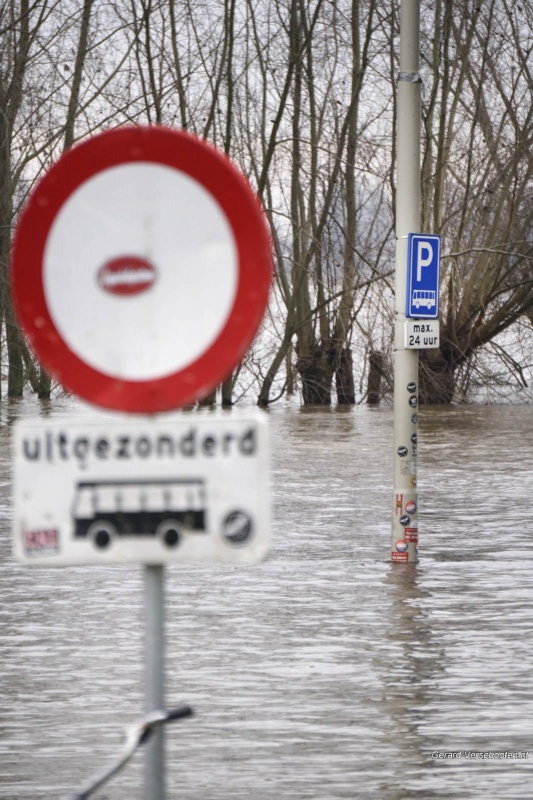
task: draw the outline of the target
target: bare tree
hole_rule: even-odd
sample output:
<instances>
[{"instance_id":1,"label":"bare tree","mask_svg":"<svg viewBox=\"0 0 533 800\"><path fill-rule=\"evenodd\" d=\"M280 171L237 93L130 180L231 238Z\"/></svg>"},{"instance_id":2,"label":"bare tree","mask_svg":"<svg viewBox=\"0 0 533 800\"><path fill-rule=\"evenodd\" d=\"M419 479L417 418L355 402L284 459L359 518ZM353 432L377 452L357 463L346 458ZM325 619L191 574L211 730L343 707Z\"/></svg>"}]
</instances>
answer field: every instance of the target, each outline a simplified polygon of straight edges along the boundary
<instances>
[{"instance_id":1,"label":"bare tree","mask_svg":"<svg viewBox=\"0 0 533 800\"><path fill-rule=\"evenodd\" d=\"M531 147L533 142L533 9L530 2L519 5L503 0L494 0L481 4L457 0L453 3L435 3L433 47L426 52L433 71L425 108L426 148L423 165L423 230L443 233L445 255L442 282L442 344L440 350L424 352L422 359L422 398L427 402L450 402L454 395L456 372L470 363L474 354L533 308L533 220Z\"/></svg>"},{"instance_id":2,"label":"bare tree","mask_svg":"<svg viewBox=\"0 0 533 800\"><path fill-rule=\"evenodd\" d=\"M232 158L257 189L270 225L276 272L270 314L254 350L221 387L222 402L228 406L245 391L256 393L260 405L268 405L286 391L300 390L303 403L316 403L353 403L369 365L380 365L383 391L388 391L387 360L391 356L392 274L395 194L395 81L399 1L387 5L373 0L215 0L128 0L0 0L0 322L4 328L8 367L8 396L20 396L27 381L42 397L50 393L50 381L36 365L14 320L7 276L11 233L22 201L41 171L79 138L113 125L134 122L176 125L209 139ZM533 9L531 0L517 4L507 0L422 0L423 132L423 181L422 230L443 234L441 348L421 355L421 397L427 402L447 402L469 390L481 374L482 354L519 377L520 360L502 344L501 334L516 324L523 335L533 316L533 217L531 148L533 141Z\"/></svg>"},{"instance_id":3,"label":"bare tree","mask_svg":"<svg viewBox=\"0 0 533 800\"><path fill-rule=\"evenodd\" d=\"M289 63L294 65L291 81L290 190L287 213L290 220L290 254L284 250L281 232L275 237L280 291L287 305L285 332L261 389L258 403L268 405L272 382L295 338L298 371L304 403L330 404L332 383L335 376L338 401L352 403L355 397L350 341L354 317L354 302L359 286L367 283L369 274L378 272L368 249L369 237L361 231L363 191L356 192L357 181L363 186L372 155L368 147L372 134L366 135L384 112L381 104L362 121L360 111L375 38L380 22L374 2L362 4L355 0L351 4L309 5L298 2L291 3L289 50ZM275 193L274 175L269 175L267 190L270 204ZM275 229L279 210L278 206L270 218ZM373 175L371 184L382 184L382 176Z\"/></svg>"}]
</instances>

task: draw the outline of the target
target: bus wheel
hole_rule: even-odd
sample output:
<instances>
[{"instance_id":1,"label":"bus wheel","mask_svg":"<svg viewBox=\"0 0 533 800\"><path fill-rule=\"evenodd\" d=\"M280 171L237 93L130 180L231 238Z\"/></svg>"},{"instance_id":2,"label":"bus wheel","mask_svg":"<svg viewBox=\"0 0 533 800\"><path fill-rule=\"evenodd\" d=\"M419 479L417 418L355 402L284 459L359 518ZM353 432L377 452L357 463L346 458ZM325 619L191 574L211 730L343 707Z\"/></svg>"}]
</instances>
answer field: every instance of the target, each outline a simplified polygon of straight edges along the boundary
<instances>
[{"instance_id":1,"label":"bus wheel","mask_svg":"<svg viewBox=\"0 0 533 800\"><path fill-rule=\"evenodd\" d=\"M105 521L99 521L97 520L91 524L88 530L87 535L98 549L106 549L111 544L112 540L116 534L116 529L112 524Z\"/></svg>"},{"instance_id":2,"label":"bus wheel","mask_svg":"<svg viewBox=\"0 0 533 800\"><path fill-rule=\"evenodd\" d=\"M181 537L181 532L177 523L173 520L169 519L162 522L157 526L156 534L163 542L167 547L174 547L178 545Z\"/></svg>"}]
</instances>

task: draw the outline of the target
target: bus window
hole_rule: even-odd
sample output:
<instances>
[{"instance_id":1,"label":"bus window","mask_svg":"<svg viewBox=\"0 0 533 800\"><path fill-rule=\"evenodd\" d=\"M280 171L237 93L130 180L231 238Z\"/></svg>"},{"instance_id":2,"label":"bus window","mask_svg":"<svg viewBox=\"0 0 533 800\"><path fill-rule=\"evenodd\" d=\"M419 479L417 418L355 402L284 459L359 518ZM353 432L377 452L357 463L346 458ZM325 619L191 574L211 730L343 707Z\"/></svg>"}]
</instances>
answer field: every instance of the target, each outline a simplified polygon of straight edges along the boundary
<instances>
[{"instance_id":1,"label":"bus window","mask_svg":"<svg viewBox=\"0 0 533 800\"><path fill-rule=\"evenodd\" d=\"M80 485L75 495L72 510L72 516L75 518L88 518L93 516L95 504L94 490L94 486L86 486Z\"/></svg>"}]
</instances>

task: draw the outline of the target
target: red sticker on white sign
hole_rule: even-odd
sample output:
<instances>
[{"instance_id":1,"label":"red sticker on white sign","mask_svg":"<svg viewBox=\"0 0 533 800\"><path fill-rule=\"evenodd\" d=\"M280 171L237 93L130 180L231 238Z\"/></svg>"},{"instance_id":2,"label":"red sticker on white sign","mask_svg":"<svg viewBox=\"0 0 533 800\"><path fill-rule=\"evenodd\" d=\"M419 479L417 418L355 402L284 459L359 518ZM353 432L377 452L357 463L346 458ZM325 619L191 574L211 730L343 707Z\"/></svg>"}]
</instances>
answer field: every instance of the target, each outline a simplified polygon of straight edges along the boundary
<instances>
[{"instance_id":1,"label":"red sticker on white sign","mask_svg":"<svg viewBox=\"0 0 533 800\"><path fill-rule=\"evenodd\" d=\"M97 277L98 286L112 294L129 296L141 293L152 287L156 279L156 269L148 260L137 256L128 255L111 259L105 262L98 272Z\"/></svg>"}]
</instances>

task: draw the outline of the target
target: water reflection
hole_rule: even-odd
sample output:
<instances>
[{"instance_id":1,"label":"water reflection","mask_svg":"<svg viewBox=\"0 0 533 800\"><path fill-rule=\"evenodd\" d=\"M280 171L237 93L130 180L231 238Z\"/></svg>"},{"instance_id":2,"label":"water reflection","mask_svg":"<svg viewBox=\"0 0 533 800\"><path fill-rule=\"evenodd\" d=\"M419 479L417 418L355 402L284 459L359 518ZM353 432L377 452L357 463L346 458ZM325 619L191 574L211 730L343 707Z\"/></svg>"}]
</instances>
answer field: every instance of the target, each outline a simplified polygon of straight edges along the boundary
<instances>
[{"instance_id":1,"label":"water reflection","mask_svg":"<svg viewBox=\"0 0 533 800\"><path fill-rule=\"evenodd\" d=\"M255 567L173 567L167 569L167 693L169 704L191 702L198 716L169 733L169 798L291 800L375 797L385 800L456 798L529 798L533 758L531 739L533 650L531 599L533 547L529 491L533 452L533 407L424 409L420 426L421 564L389 564L392 416L390 409L271 410L273 547L269 561ZM71 414L76 404L66 401L57 409L26 402L2 407L0 430L0 685L1 689L0 796L4 800L57 798L84 779L121 740L115 717L132 722L141 706L142 662L142 573L137 567L27 569L14 564L10 555L9 423L19 414ZM433 751L529 749L529 761L436 760ZM109 798L140 798L141 760L137 760L108 791Z\"/></svg>"}]
</instances>

